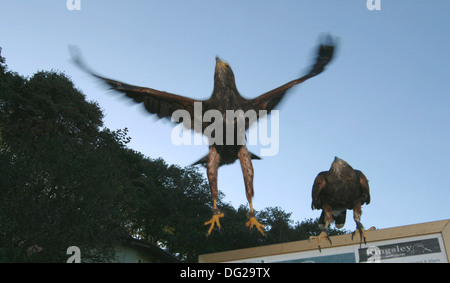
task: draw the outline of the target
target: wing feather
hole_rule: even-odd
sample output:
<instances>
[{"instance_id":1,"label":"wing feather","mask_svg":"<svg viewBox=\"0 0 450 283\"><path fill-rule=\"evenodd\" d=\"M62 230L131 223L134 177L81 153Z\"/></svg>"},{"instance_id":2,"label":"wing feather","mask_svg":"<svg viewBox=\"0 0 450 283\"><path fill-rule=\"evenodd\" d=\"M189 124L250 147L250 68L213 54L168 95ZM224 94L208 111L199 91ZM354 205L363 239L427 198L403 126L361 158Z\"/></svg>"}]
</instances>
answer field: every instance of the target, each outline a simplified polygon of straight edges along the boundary
<instances>
[{"instance_id":1,"label":"wing feather","mask_svg":"<svg viewBox=\"0 0 450 283\"><path fill-rule=\"evenodd\" d=\"M312 190L312 203L311 208L314 209L318 209L318 210L322 209L322 204L320 200L320 194L323 189L326 185L327 184L326 180L326 176L327 172L323 171L325 172L320 172L315 179L314 182Z\"/></svg>"},{"instance_id":2,"label":"wing feather","mask_svg":"<svg viewBox=\"0 0 450 283\"><path fill-rule=\"evenodd\" d=\"M103 81L108 84L110 88L123 93L137 103L142 103L150 114L156 114L158 118L171 118L173 112L177 110L185 110L189 112L191 119L194 119L194 102L203 102L198 100L193 99L183 96L154 89L146 87L142 87L128 84L101 76L96 73L89 68L87 66L82 60L78 50L77 50L72 47L71 50L73 61L82 69L93 76ZM190 124L185 121L185 125Z\"/></svg>"},{"instance_id":3,"label":"wing feather","mask_svg":"<svg viewBox=\"0 0 450 283\"><path fill-rule=\"evenodd\" d=\"M319 74L323 71L325 67L331 60L333 56L335 46L332 41L331 37L328 37L325 43L320 45L316 59L315 63L308 74L298 79L293 80L281 86L259 96L254 99L250 100L250 105L258 114L260 110L266 110L268 113L276 107L290 88L307 80Z\"/></svg>"},{"instance_id":4,"label":"wing feather","mask_svg":"<svg viewBox=\"0 0 450 283\"><path fill-rule=\"evenodd\" d=\"M370 193L369 186L368 182L369 182L365 175L360 171L359 170L355 170L357 177L359 181L360 186L360 190L361 204L365 204L363 203L369 204L370 202Z\"/></svg>"}]
</instances>

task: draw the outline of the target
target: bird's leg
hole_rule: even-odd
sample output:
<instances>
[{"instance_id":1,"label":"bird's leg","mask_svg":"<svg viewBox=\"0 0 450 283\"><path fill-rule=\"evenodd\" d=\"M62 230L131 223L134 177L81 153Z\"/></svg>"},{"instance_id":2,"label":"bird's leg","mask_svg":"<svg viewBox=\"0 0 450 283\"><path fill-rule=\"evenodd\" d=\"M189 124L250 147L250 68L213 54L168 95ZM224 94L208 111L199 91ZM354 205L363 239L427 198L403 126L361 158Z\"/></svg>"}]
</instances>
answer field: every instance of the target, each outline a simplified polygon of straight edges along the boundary
<instances>
[{"instance_id":1,"label":"bird's leg","mask_svg":"<svg viewBox=\"0 0 450 283\"><path fill-rule=\"evenodd\" d=\"M327 205L323 205L323 206L324 222L325 222L321 233L320 232L319 236L310 236L309 240L316 239L318 240L318 248L320 253L321 251L321 247L320 242L321 244L321 239L323 238L327 239L330 243L331 246L332 244L332 242L329 236L328 237L327 229L329 225L333 220L331 207Z\"/></svg>"},{"instance_id":2,"label":"bird's leg","mask_svg":"<svg viewBox=\"0 0 450 283\"><path fill-rule=\"evenodd\" d=\"M208 157L207 168L207 176L209 181L211 192L213 199L213 214L212 218L208 221L203 224L206 225L211 225L206 235L210 235L216 224L220 230L221 226L219 220L221 218L225 215L218 209L217 204L218 195L217 176L218 169L220 162L220 156L215 148L211 145L210 150Z\"/></svg>"},{"instance_id":3,"label":"bird's leg","mask_svg":"<svg viewBox=\"0 0 450 283\"><path fill-rule=\"evenodd\" d=\"M264 236L264 230L265 226L259 223L256 218L252 203L252 199L254 194L253 183L253 176L254 172L251 160L251 157L246 147L247 146L242 146L238 153L238 156L240 161L243 174L246 192L246 196L249 203L250 208L250 212L248 214L249 219L246 223L246 226L252 229L254 225L260 233Z\"/></svg>"},{"instance_id":4,"label":"bird's leg","mask_svg":"<svg viewBox=\"0 0 450 283\"><path fill-rule=\"evenodd\" d=\"M360 249L362 245L362 241L364 240L364 244L368 244L366 242L366 238L365 231L370 231L375 229L376 228L372 227L367 230L364 230L364 228L360 221L361 219L362 210L361 209L361 203L359 202L353 207L354 220L356 223L356 229L352 234L352 241L356 233L359 233L360 235Z\"/></svg>"}]
</instances>

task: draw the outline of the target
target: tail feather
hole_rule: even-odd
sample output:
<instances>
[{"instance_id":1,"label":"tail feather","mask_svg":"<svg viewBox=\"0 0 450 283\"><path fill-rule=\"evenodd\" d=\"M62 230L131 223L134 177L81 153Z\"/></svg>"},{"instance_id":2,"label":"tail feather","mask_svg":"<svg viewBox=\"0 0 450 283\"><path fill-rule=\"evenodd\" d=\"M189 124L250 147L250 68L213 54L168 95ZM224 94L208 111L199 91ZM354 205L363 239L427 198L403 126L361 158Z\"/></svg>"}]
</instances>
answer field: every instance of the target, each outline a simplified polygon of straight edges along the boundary
<instances>
[{"instance_id":1,"label":"tail feather","mask_svg":"<svg viewBox=\"0 0 450 283\"><path fill-rule=\"evenodd\" d=\"M203 157L196 162L191 165L192 166L200 165L205 166L206 166L208 159L208 155L207 155Z\"/></svg>"},{"instance_id":2,"label":"tail feather","mask_svg":"<svg viewBox=\"0 0 450 283\"><path fill-rule=\"evenodd\" d=\"M256 155L251 152L249 152L249 153L251 157L251 159L259 160L263 159L262 158Z\"/></svg>"},{"instance_id":3,"label":"tail feather","mask_svg":"<svg viewBox=\"0 0 450 283\"><path fill-rule=\"evenodd\" d=\"M345 209L342 211L337 215L333 215L334 221L335 219L335 224L336 228L340 229L344 227L346 219L346 213L347 211Z\"/></svg>"}]
</instances>

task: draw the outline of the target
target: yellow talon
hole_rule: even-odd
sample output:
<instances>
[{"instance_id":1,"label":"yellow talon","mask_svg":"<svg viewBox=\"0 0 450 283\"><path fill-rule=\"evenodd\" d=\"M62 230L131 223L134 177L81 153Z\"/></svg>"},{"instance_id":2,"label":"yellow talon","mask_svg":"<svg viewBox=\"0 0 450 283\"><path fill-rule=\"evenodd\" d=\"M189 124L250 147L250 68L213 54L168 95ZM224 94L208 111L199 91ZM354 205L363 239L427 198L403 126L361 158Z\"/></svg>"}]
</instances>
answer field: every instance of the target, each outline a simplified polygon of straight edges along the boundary
<instances>
[{"instance_id":1,"label":"yellow talon","mask_svg":"<svg viewBox=\"0 0 450 283\"><path fill-rule=\"evenodd\" d=\"M360 235L360 247L362 244L362 242L363 240L366 245L366 237L365 232L375 230L375 227L371 227L365 231L361 223L358 222L357 225L357 229L353 232L351 237L353 241L354 236L359 233Z\"/></svg>"},{"instance_id":2,"label":"yellow talon","mask_svg":"<svg viewBox=\"0 0 450 283\"><path fill-rule=\"evenodd\" d=\"M321 247L320 243L322 238L323 238L327 239L330 243L330 245L332 244L331 240L325 230L324 230L318 235L320 236L312 236L308 239L310 240L315 239L313 240L318 240L318 247L320 253L321 251Z\"/></svg>"},{"instance_id":3,"label":"yellow talon","mask_svg":"<svg viewBox=\"0 0 450 283\"><path fill-rule=\"evenodd\" d=\"M264 236L265 235L263 230L260 228L265 228L265 225L260 224L256 219L254 216L251 216L248 222L246 222L246 226L249 227L250 231L253 227L254 226L256 226L257 230Z\"/></svg>"},{"instance_id":4,"label":"yellow talon","mask_svg":"<svg viewBox=\"0 0 450 283\"><path fill-rule=\"evenodd\" d=\"M219 221L219 217L220 218L224 217L224 214L220 212L218 213L213 215L211 219L208 221L204 223L204 225L208 225L211 224L211 225L208 231L208 235L210 235L212 231L216 224L217 224L217 226L220 230L221 226Z\"/></svg>"},{"instance_id":5,"label":"yellow talon","mask_svg":"<svg viewBox=\"0 0 450 283\"><path fill-rule=\"evenodd\" d=\"M248 214L249 219L246 223L246 227L249 227L250 231L253 227L254 226L256 226L257 230L264 236L265 235L263 230L261 230L265 228L265 225L260 224L257 220L255 216L255 213L251 202L249 203L250 207L250 211Z\"/></svg>"},{"instance_id":6,"label":"yellow talon","mask_svg":"<svg viewBox=\"0 0 450 283\"><path fill-rule=\"evenodd\" d=\"M214 200L213 216L212 217L209 221L205 222L204 225L211 225L207 233L207 235L210 235L216 224L220 231L221 227L219 219L224 217L224 213L220 212L216 205L216 201Z\"/></svg>"}]
</instances>

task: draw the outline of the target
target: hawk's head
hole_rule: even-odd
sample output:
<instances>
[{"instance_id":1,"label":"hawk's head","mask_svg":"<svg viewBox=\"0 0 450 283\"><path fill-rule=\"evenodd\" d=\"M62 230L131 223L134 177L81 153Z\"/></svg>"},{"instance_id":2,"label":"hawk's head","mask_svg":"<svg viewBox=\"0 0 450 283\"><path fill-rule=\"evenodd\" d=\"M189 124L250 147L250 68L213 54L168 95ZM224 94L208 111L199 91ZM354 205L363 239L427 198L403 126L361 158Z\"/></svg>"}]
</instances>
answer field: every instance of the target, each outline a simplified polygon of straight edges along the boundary
<instances>
[{"instance_id":1,"label":"hawk's head","mask_svg":"<svg viewBox=\"0 0 450 283\"><path fill-rule=\"evenodd\" d=\"M235 79L234 74L229 64L217 56L216 57L216 62L214 80L215 85L218 86L224 87L229 86L235 87Z\"/></svg>"},{"instance_id":2,"label":"hawk's head","mask_svg":"<svg viewBox=\"0 0 450 283\"><path fill-rule=\"evenodd\" d=\"M335 156L334 160L331 166L330 171L337 173L339 175L342 170L349 167L351 168L349 164L345 161L336 156Z\"/></svg>"}]
</instances>

